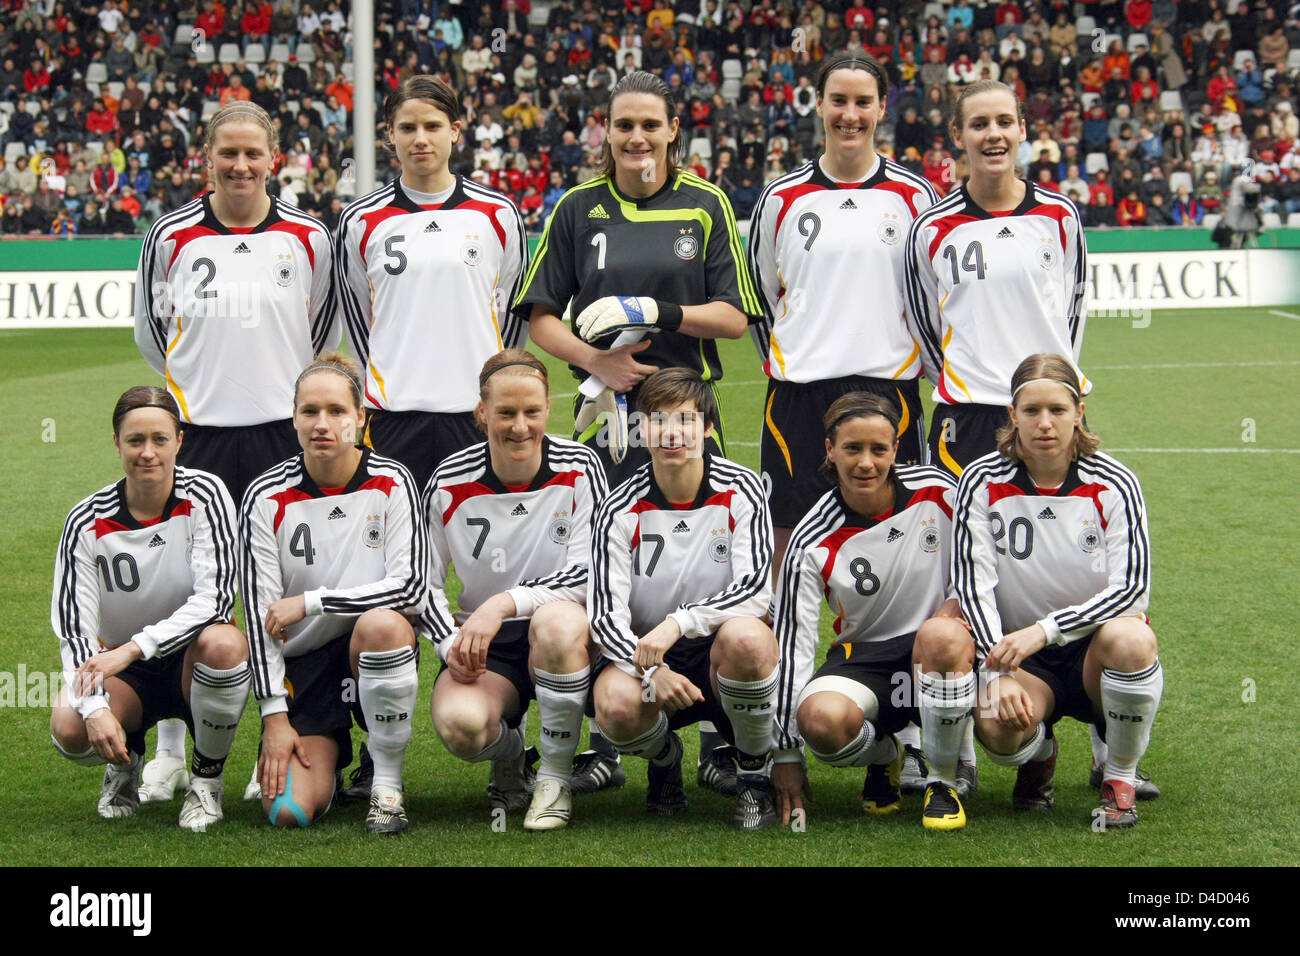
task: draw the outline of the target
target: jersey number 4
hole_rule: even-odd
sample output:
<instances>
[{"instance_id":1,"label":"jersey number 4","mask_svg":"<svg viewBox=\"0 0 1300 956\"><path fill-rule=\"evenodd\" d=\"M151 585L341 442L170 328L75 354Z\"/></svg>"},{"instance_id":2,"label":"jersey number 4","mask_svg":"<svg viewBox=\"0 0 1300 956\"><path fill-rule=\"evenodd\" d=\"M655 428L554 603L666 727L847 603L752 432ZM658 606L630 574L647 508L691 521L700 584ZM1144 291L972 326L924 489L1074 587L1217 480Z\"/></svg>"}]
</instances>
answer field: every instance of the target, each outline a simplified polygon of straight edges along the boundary
<instances>
[{"instance_id":1,"label":"jersey number 4","mask_svg":"<svg viewBox=\"0 0 1300 956\"><path fill-rule=\"evenodd\" d=\"M976 279L983 280L986 275L986 270L981 243L977 240L971 242L967 247L965 252L960 258L961 271L975 274ZM941 255L950 262L953 285L960 284L961 278L958 267L958 253L956 247L950 244L944 247Z\"/></svg>"}]
</instances>

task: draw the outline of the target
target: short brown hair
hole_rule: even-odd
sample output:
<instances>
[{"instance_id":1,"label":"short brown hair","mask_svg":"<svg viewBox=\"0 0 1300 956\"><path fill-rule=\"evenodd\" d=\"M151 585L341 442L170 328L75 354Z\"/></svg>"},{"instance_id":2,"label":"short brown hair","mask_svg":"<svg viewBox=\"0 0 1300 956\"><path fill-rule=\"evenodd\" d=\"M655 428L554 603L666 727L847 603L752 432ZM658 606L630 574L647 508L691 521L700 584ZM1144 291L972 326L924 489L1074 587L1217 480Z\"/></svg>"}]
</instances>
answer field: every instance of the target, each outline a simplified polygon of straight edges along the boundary
<instances>
[{"instance_id":1,"label":"short brown hair","mask_svg":"<svg viewBox=\"0 0 1300 956\"><path fill-rule=\"evenodd\" d=\"M648 416L654 411L692 401L708 426L716 427L719 420L719 410L711 385L702 378L698 372L685 368L664 368L658 370L645 379L639 390L636 405L638 411Z\"/></svg>"},{"instance_id":2,"label":"short brown hair","mask_svg":"<svg viewBox=\"0 0 1300 956\"><path fill-rule=\"evenodd\" d=\"M396 112L402 104L410 100L426 100L447 115L450 122L454 123L461 117L462 112L455 90L437 76L421 74L412 76L387 95L384 104L384 119L386 128L392 126Z\"/></svg>"},{"instance_id":3,"label":"short brown hair","mask_svg":"<svg viewBox=\"0 0 1300 956\"><path fill-rule=\"evenodd\" d=\"M860 391L843 394L834 401L823 417L825 438L834 446L839 427L844 423L853 419L880 416L888 421L897 437L902 414L895 402L886 396ZM838 484L838 473L827 455L819 466L819 473L832 484ZM892 464L889 472L891 480L896 476L895 468Z\"/></svg>"},{"instance_id":4,"label":"short brown hair","mask_svg":"<svg viewBox=\"0 0 1300 956\"><path fill-rule=\"evenodd\" d=\"M619 96L630 93L644 93L658 97L663 101L666 114L666 121L670 127L676 115L676 104L670 88L666 82L654 74L638 70L626 74L613 85L607 109L609 117L612 122L614 103ZM686 149L685 130L679 127L676 137L670 142L667 149L665 181L672 180L681 164ZM601 150L600 174L613 179L615 172L615 163L607 136Z\"/></svg>"},{"instance_id":5,"label":"short brown hair","mask_svg":"<svg viewBox=\"0 0 1300 956\"><path fill-rule=\"evenodd\" d=\"M523 349L512 348L501 351L490 357L484 364L479 374L479 395L481 400L487 402L489 393L489 380L498 372L510 376L524 376L534 371L539 376L545 389L549 395L549 381L546 367L535 355Z\"/></svg>"},{"instance_id":6,"label":"short brown hair","mask_svg":"<svg viewBox=\"0 0 1300 956\"><path fill-rule=\"evenodd\" d=\"M156 407L168 413L172 418L179 433L181 429L179 408L174 397L160 387L140 385L129 388L120 396L114 408L112 420L114 436L119 435L121 422L127 414L139 408Z\"/></svg>"},{"instance_id":7,"label":"short brown hair","mask_svg":"<svg viewBox=\"0 0 1300 956\"><path fill-rule=\"evenodd\" d=\"M233 101L217 111L208 122L205 133L204 144L205 150L210 153L215 143L216 133L219 128L229 122L250 122L261 126L267 134L269 150L273 153L277 150L277 140L274 124L268 112L256 104L246 101Z\"/></svg>"},{"instance_id":8,"label":"short brown hair","mask_svg":"<svg viewBox=\"0 0 1300 956\"><path fill-rule=\"evenodd\" d=\"M296 410L300 384L307 377L318 372L329 371L341 375L347 380L354 404L359 409L363 407L363 388L360 369L356 362L349 356L339 351L332 351L318 356L297 377L294 387L294 406Z\"/></svg>"},{"instance_id":9,"label":"short brown hair","mask_svg":"<svg viewBox=\"0 0 1300 956\"><path fill-rule=\"evenodd\" d=\"M1000 81L988 79L982 79L964 88L958 97L954 105L951 124L954 129L961 130L964 109L963 104L970 97L984 93L1002 91L1010 94L1016 105L1017 116L1020 123L1025 124L1025 116L1023 103L1012 87Z\"/></svg>"},{"instance_id":10,"label":"short brown hair","mask_svg":"<svg viewBox=\"0 0 1300 956\"><path fill-rule=\"evenodd\" d=\"M1076 409L1080 406L1081 388L1079 379L1069 361L1060 355L1045 353L1036 353L1023 360L1013 374L1011 385L1013 406L1015 406L1017 393L1026 384L1039 378L1058 382L1066 388ZM1024 462L1019 449L1017 430L1013 422L1009 422L996 431L997 450L1002 457L1011 461ZM1072 452L1072 460L1094 454L1100 449L1101 439L1089 430L1082 420L1075 427L1074 446Z\"/></svg>"}]
</instances>

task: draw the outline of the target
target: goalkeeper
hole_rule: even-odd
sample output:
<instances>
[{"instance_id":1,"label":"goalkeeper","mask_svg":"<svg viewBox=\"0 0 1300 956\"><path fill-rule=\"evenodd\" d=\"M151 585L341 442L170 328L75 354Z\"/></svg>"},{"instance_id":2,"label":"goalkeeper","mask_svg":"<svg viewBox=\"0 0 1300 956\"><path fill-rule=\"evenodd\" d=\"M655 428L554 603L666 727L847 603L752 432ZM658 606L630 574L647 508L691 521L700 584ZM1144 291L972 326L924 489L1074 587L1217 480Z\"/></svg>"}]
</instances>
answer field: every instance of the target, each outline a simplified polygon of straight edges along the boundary
<instances>
[{"instance_id":1,"label":"goalkeeper","mask_svg":"<svg viewBox=\"0 0 1300 956\"><path fill-rule=\"evenodd\" d=\"M611 485L627 477L649 458L646 448L628 448L627 408L634 407L637 387L646 376L660 367L687 367L714 384L723 376L715 338L739 338L761 308L744 260L741 239L730 202L721 190L680 166L684 141L668 86L651 74L633 71L613 88L599 176L566 192L549 219L515 307L530 320L530 337L546 351L568 362L581 384L575 400L575 438L598 449ZM561 319L571 305L573 332ZM714 452L725 453L719 426Z\"/></svg>"}]
</instances>

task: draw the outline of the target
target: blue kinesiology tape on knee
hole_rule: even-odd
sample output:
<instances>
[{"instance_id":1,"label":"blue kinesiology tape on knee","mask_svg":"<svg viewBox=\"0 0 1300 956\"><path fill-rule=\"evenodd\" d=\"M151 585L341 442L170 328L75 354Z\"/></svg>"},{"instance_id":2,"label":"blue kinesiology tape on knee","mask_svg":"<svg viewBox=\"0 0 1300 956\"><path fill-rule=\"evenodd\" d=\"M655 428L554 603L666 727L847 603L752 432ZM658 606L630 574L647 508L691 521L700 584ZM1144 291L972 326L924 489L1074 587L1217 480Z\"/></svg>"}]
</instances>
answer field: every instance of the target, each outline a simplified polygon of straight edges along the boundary
<instances>
[{"instance_id":1,"label":"blue kinesiology tape on knee","mask_svg":"<svg viewBox=\"0 0 1300 956\"><path fill-rule=\"evenodd\" d=\"M288 809L300 827L306 827L311 823L306 813L296 802L293 798L292 770L287 770L285 792L279 795L273 800L268 812L270 822L275 825L280 809Z\"/></svg>"}]
</instances>

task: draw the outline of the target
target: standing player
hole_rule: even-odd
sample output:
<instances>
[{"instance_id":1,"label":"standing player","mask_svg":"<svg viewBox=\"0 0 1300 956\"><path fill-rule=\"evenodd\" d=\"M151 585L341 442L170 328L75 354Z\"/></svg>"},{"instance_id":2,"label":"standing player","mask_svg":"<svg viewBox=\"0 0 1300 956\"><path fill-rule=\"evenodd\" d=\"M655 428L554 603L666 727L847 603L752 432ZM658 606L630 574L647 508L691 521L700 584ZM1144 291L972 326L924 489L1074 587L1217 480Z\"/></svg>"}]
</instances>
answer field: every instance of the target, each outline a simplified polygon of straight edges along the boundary
<instances>
[{"instance_id":1,"label":"standing player","mask_svg":"<svg viewBox=\"0 0 1300 956\"><path fill-rule=\"evenodd\" d=\"M707 718L736 746L740 789L732 824L740 830L757 830L776 822L768 765L778 678L776 641L762 619L770 594L771 523L760 481L753 473L711 452L705 442L718 416L712 390L692 369L662 369L648 378L640 390L638 408L652 460L614 490L598 510L593 540L588 607L592 636L604 652L593 683L594 717L603 734L622 752L649 760L648 812L671 815L687 808L681 773L682 744L673 730Z\"/></svg>"},{"instance_id":2,"label":"standing player","mask_svg":"<svg viewBox=\"0 0 1300 956\"><path fill-rule=\"evenodd\" d=\"M792 529L830 486L818 466L824 460L822 417L838 396L858 390L887 396L901 408L899 460L908 465L928 460L919 384L922 367L920 346L908 325L904 280L907 232L915 218L939 200L934 188L924 179L875 151L875 128L885 114L889 80L881 63L866 54L855 52L829 56L817 77L817 110L826 130L823 156L768 184L755 208L748 259L766 311L754 334L769 379L761 439L761 468L773 512L775 548L774 571L779 571ZM921 791L925 785L917 728L909 725L898 733L905 746L904 788ZM974 779L973 743L970 763L963 768L965 784Z\"/></svg>"},{"instance_id":3,"label":"standing player","mask_svg":"<svg viewBox=\"0 0 1300 956\"><path fill-rule=\"evenodd\" d=\"M721 189L680 166L685 144L670 87L653 74L633 70L612 88L600 176L565 193L550 217L516 305L529 320L531 338L546 351L566 361L582 384L575 400L575 439L597 447L611 485L626 479L649 459L644 448L628 448L627 412L636 406L638 385L658 367L684 367L714 387L723 374L715 338L739 338L762 307L744 261L743 246L730 201ZM592 789L622 778L614 750L593 731L593 753L581 755L575 790ZM725 793L736 793L735 777L710 758L722 738L707 731L702 736L698 780ZM708 444L718 455L726 452L720 420ZM576 336L561 319L571 308Z\"/></svg>"},{"instance_id":4,"label":"standing player","mask_svg":"<svg viewBox=\"0 0 1300 956\"><path fill-rule=\"evenodd\" d=\"M866 813L885 816L901 808L899 787L904 751L895 733L918 718L910 693L900 700L898 687L912 687L913 662L920 668L919 694L926 749L935 774L926 787L923 823L929 829L957 829L966 822L957 791L958 753L976 694L968 661L966 675L950 682L935 665L929 643L936 625L959 614L950 584L953 481L945 471L927 466L896 466L901 412L886 396L857 392L836 399L825 414L823 471L836 485L819 500L794 530L781 572L774 603L774 624L782 662L777 710L778 742L773 781L784 822L800 807L808 785L801 748L805 739L816 758L833 766L867 767L862 804ZM837 636L823 666L813 675L822 597L838 614L833 627Z\"/></svg>"},{"instance_id":5,"label":"standing player","mask_svg":"<svg viewBox=\"0 0 1300 956\"><path fill-rule=\"evenodd\" d=\"M232 504L224 485L212 475L174 465L181 443L179 407L164 389L138 385L122 394L113 413L114 439L126 477L81 501L68 516L57 553L51 619L60 643L66 684L51 715L51 738L61 754L87 767L108 762L97 812L104 818L130 817L139 807L138 783L146 731L161 718L180 717L194 732L194 748L188 787L179 817L180 827L199 832L222 819L222 770L248 695L248 643L232 623L237 571Z\"/></svg>"},{"instance_id":6,"label":"standing player","mask_svg":"<svg viewBox=\"0 0 1300 956\"><path fill-rule=\"evenodd\" d=\"M524 344L528 328L508 310L528 260L523 220L509 197L451 173L448 162L462 133L461 110L456 93L437 77L418 75L407 80L384 101L386 133L403 169L399 178L348 205L340 220L335 261L348 345L365 370L365 401L369 416L365 445L406 465L422 489L441 460L481 439L472 413L478 400L477 369L500 349Z\"/></svg>"},{"instance_id":7,"label":"standing player","mask_svg":"<svg viewBox=\"0 0 1300 956\"><path fill-rule=\"evenodd\" d=\"M417 654L411 622L423 607L426 536L411 475L401 464L355 445L365 421L359 370L345 357L330 353L309 364L297 379L292 406L302 453L272 468L252 483L241 507L239 529L244 595L253 668L253 690L263 716L262 743L258 766L264 808L276 826L307 826L327 810L338 787L338 771L352 760L350 729L354 713L367 728L375 772L365 827L373 833L397 833L408 827L402 785L402 767L417 696Z\"/></svg>"},{"instance_id":8,"label":"standing player","mask_svg":"<svg viewBox=\"0 0 1300 956\"><path fill-rule=\"evenodd\" d=\"M500 352L485 363L479 376L481 399L475 414L488 439L448 458L436 471L422 499L430 537L430 612L426 624L445 667L435 685L431 702L434 727L449 751L466 761L492 761L489 795L494 808L519 809L528 803L524 773L524 745L519 723L535 695L541 720L541 762L524 826L532 831L566 827L571 814L571 779L589 685L586 583L593 514L607 489L599 458L586 446L544 435L550 407L546 367L528 352L516 349ZM454 625L443 588L451 565L462 583Z\"/></svg>"},{"instance_id":9,"label":"standing player","mask_svg":"<svg viewBox=\"0 0 1300 956\"><path fill-rule=\"evenodd\" d=\"M1130 827L1138 823L1134 805L1137 763L1147 748L1164 683L1156 639L1145 619L1150 584L1150 556L1144 502L1137 478L1119 462L1098 451L1099 439L1084 426L1081 382L1072 363L1061 355L1035 354L1020 362L1011 381L1010 423L998 433L998 451L971 463L960 479L954 523L954 581L963 614L974 635L974 648L989 703L976 717L976 732L993 762L1019 768L1012 800L1019 810L1050 810L1057 746L1051 727L1064 715L1102 728L1108 747L1098 812L1107 827Z\"/></svg>"},{"instance_id":10,"label":"standing player","mask_svg":"<svg viewBox=\"0 0 1300 956\"><path fill-rule=\"evenodd\" d=\"M135 290L135 340L148 364L161 375L180 409L185 437L178 463L217 474L237 502L254 477L298 450L292 423L283 414L292 407L294 378L316 353L340 341L331 283L332 242L324 224L267 194L266 183L276 161L276 131L265 109L238 101L219 110L208 122L205 145L213 190L155 221L143 244ZM145 799L168 799L184 777L184 726L170 721L159 725L158 756L144 769Z\"/></svg>"}]
</instances>

